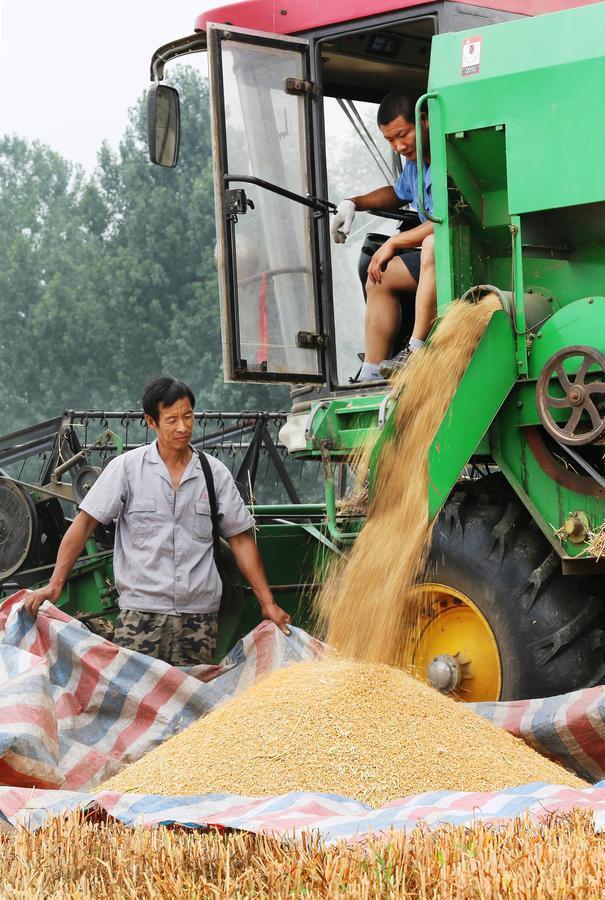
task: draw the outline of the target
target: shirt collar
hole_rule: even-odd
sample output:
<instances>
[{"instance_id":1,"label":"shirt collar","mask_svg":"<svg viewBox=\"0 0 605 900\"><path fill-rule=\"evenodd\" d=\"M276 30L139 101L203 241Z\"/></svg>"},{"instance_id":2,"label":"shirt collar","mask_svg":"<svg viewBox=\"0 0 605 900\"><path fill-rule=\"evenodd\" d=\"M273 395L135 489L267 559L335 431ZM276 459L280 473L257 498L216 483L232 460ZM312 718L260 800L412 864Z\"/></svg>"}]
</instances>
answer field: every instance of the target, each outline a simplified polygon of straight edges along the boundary
<instances>
[{"instance_id":1,"label":"shirt collar","mask_svg":"<svg viewBox=\"0 0 605 900\"><path fill-rule=\"evenodd\" d=\"M145 456L146 461L155 464L165 464L159 453L157 443L157 439L156 439L147 446ZM186 472L191 468L201 468L201 464L199 458L199 452L191 443L189 447L192 451L192 456L185 471Z\"/></svg>"},{"instance_id":2,"label":"shirt collar","mask_svg":"<svg viewBox=\"0 0 605 900\"><path fill-rule=\"evenodd\" d=\"M157 445L157 439L148 445L146 449L145 456L146 461L155 464L159 464L162 460L159 453Z\"/></svg>"}]
</instances>

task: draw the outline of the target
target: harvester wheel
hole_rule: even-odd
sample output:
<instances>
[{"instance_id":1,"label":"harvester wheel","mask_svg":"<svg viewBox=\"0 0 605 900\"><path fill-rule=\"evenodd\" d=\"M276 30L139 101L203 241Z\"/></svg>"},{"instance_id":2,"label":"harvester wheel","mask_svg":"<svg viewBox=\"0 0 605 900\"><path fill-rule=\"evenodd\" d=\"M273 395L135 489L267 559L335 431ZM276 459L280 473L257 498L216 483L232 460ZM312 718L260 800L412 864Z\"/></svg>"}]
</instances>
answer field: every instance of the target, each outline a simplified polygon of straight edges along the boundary
<instances>
[{"instance_id":1,"label":"harvester wheel","mask_svg":"<svg viewBox=\"0 0 605 900\"><path fill-rule=\"evenodd\" d=\"M431 680L442 679L446 690L459 699L474 700L520 699L550 696L601 683L605 678L605 609L603 580L588 576L562 576L560 560L525 509L500 476L491 476L460 489L452 496L435 525L431 553L431 572L426 589L425 614L413 649L416 672L428 680L432 662Z\"/></svg>"}]
</instances>

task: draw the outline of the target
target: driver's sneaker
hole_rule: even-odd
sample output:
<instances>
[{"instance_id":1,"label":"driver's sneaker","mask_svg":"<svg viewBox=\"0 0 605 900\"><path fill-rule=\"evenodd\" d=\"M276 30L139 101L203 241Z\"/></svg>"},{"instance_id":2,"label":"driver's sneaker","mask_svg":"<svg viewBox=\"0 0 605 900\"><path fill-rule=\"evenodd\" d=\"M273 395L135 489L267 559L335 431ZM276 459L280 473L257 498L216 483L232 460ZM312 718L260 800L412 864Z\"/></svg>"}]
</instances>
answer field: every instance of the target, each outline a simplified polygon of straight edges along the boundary
<instances>
[{"instance_id":1,"label":"driver's sneaker","mask_svg":"<svg viewBox=\"0 0 605 900\"><path fill-rule=\"evenodd\" d=\"M386 379L390 379L398 372L405 367L408 362L411 355L414 352L408 344L404 349L400 351L397 355L390 359L384 360L379 367L379 372L382 377Z\"/></svg>"}]
</instances>

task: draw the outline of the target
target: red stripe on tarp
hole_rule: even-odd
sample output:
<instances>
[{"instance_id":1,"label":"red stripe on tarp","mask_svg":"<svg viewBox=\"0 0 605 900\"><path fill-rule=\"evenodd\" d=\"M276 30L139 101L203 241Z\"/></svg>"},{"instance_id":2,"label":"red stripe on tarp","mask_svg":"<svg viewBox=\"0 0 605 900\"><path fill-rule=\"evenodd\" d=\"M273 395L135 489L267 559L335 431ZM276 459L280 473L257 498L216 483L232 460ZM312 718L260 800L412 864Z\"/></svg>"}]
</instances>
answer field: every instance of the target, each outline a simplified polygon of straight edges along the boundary
<instances>
[{"instance_id":1,"label":"red stripe on tarp","mask_svg":"<svg viewBox=\"0 0 605 900\"><path fill-rule=\"evenodd\" d=\"M271 671L271 667L273 656L273 641L269 646L265 637L267 620L252 632L255 650L255 679Z\"/></svg>"},{"instance_id":2,"label":"red stripe on tarp","mask_svg":"<svg viewBox=\"0 0 605 900\"><path fill-rule=\"evenodd\" d=\"M48 790L53 790L61 787L63 782L47 782L35 777L18 771L8 764L4 758L0 758L0 784L4 784L20 788L36 788Z\"/></svg>"},{"instance_id":3,"label":"red stripe on tarp","mask_svg":"<svg viewBox=\"0 0 605 900\"><path fill-rule=\"evenodd\" d=\"M95 798L97 803L107 812L111 812L119 803L122 796L122 792L102 791Z\"/></svg>"},{"instance_id":4,"label":"red stripe on tarp","mask_svg":"<svg viewBox=\"0 0 605 900\"><path fill-rule=\"evenodd\" d=\"M153 723L157 717L160 708L170 701L185 679L190 677L172 666L141 700L134 718L131 722L121 733L108 752L108 756L119 759L129 748Z\"/></svg>"},{"instance_id":5,"label":"red stripe on tarp","mask_svg":"<svg viewBox=\"0 0 605 900\"><path fill-rule=\"evenodd\" d=\"M80 703L83 708L87 707L95 690L101 679L101 675L105 667L111 663L119 653L119 647L107 641L103 641L92 646L80 659L82 670L79 681L73 693L74 698Z\"/></svg>"},{"instance_id":6,"label":"red stripe on tarp","mask_svg":"<svg viewBox=\"0 0 605 900\"><path fill-rule=\"evenodd\" d=\"M57 606L49 601L41 609L43 615L47 616L48 618L67 623L74 621L73 617Z\"/></svg>"},{"instance_id":7,"label":"red stripe on tarp","mask_svg":"<svg viewBox=\"0 0 605 900\"><path fill-rule=\"evenodd\" d=\"M602 736L598 734L587 715L587 710L603 691L601 687L584 689L579 695L577 700L567 709L565 716L565 724L568 730L587 757L591 759L599 769L603 769L605 765L605 742Z\"/></svg>"},{"instance_id":8,"label":"red stripe on tarp","mask_svg":"<svg viewBox=\"0 0 605 900\"><path fill-rule=\"evenodd\" d=\"M19 787L2 794L1 805L1 810L4 815L8 817L13 816L26 806L31 796L31 789Z\"/></svg>"},{"instance_id":9,"label":"red stripe on tarp","mask_svg":"<svg viewBox=\"0 0 605 900\"><path fill-rule=\"evenodd\" d=\"M0 724L21 724L39 725L47 736L51 737L53 741L57 742L57 728L56 721L49 711L42 706L34 707L27 705L16 703L9 706L0 707Z\"/></svg>"},{"instance_id":10,"label":"red stripe on tarp","mask_svg":"<svg viewBox=\"0 0 605 900\"><path fill-rule=\"evenodd\" d=\"M67 692L56 699L56 715L58 720L62 720L71 717L75 717L84 711L81 705L71 692Z\"/></svg>"},{"instance_id":11,"label":"red stripe on tarp","mask_svg":"<svg viewBox=\"0 0 605 900\"><path fill-rule=\"evenodd\" d=\"M78 763L65 773L65 779L62 785L63 789L76 791L89 783L98 773L104 769L111 757L106 753L102 753L96 750L92 750L77 762Z\"/></svg>"},{"instance_id":12,"label":"red stripe on tarp","mask_svg":"<svg viewBox=\"0 0 605 900\"><path fill-rule=\"evenodd\" d=\"M502 721L498 721L498 725L517 737L521 736L521 720L526 713L530 701L511 701L506 711L506 716Z\"/></svg>"},{"instance_id":13,"label":"red stripe on tarp","mask_svg":"<svg viewBox=\"0 0 605 900\"><path fill-rule=\"evenodd\" d=\"M216 664L218 665L209 666L204 669L205 670L193 676L203 683L209 683L224 672L226 667L221 664Z\"/></svg>"},{"instance_id":14,"label":"red stripe on tarp","mask_svg":"<svg viewBox=\"0 0 605 900\"><path fill-rule=\"evenodd\" d=\"M46 657L51 645L51 626L52 616L47 615L45 610L37 613L36 622L36 637L32 645L22 648L33 655L40 657Z\"/></svg>"},{"instance_id":15,"label":"red stripe on tarp","mask_svg":"<svg viewBox=\"0 0 605 900\"><path fill-rule=\"evenodd\" d=\"M24 598L28 592L26 589L22 589L9 597L0 604L0 627L4 628L12 608Z\"/></svg>"}]
</instances>

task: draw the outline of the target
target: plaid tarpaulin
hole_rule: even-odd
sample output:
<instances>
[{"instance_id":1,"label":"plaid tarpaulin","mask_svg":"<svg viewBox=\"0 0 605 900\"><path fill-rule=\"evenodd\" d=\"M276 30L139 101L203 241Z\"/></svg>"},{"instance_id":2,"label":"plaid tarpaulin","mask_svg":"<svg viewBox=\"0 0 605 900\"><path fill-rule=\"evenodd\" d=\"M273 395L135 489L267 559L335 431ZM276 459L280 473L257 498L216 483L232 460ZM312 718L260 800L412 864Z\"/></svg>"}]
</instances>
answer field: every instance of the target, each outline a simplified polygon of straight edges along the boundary
<instances>
[{"instance_id":1,"label":"plaid tarpaulin","mask_svg":"<svg viewBox=\"0 0 605 900\"><path fill-rule=\"evenodd\" d=\"M230 697L250 686L259 676L293 662L319 658L324 645L296 627L288 637L267 621L238 643L219 665L180 669L107 642L49 603L44 605L35 621L23 611L24 590L7 599L0 607L0 785L0 826L26 823L36 828L48 817L91 806L128 824L177 823L194 827L214 825L257 831L297 832L309 828L320 832L327 840L411 827L420 821L428 824L497 821L522 814L540 818L576 807L593 808L597 826L605 822L605 783L580 791L554 785L532 784L491 793L436 792L399 799L379 810L346 798L324 794L296 793L263 799L225 795L190 797L90 793L91 789ZM475 711L593 782L605 777L605 687L597 687L562 696L539 700L474 704Z\"/></svg>"},{"instance_id":2,"label":"plaid tarpaulin","mask_svg":"<svg viewBox=\"0 0 605 900\"><path fill-rule=\"evenodd\" d=\"M25 590L8 598L0 608L0 784L87 791L213 709L216 705L250 686L259 676L293 662L313 659L322 652L322 644L296 628L288 637L267 621L241 640L219 665L182 669L115 645L91 633L83 624L46 602L34 621L23 609Z\"/></svg>"}]
</instances>

